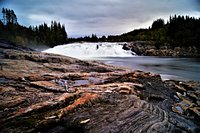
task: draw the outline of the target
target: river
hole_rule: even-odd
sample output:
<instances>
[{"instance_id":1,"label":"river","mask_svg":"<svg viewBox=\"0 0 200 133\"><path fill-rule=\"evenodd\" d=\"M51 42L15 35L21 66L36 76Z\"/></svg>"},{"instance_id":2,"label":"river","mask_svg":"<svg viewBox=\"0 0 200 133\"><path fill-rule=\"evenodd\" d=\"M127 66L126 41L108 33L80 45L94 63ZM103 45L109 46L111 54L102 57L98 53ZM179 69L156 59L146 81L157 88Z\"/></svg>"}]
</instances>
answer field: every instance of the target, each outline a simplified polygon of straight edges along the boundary
<instances>
[{"instance_id":1,"label":"river","mask_svg":"<svg viewBox=\"0 0 200 133\"><path fill-rule=\"evenodd\" d=\"M193 80L200 81L200 58L182 58L162 57L140 56L135 55L130 51L126 51L122 49L122 44L124 43L71 43L73 44L69 44L57 46L53 48L45 50L44 52L50 53L54 53L73 57L85 60L94 60L117 66L122 66L137 70L147 71L155 73L160 74L163 80L171 79L178 80Z\"/></svg>"},{"instance_id":2,"label":"river","mask_svg":"<svg viewBox=\"0 0 200 133\"><path fill-rule=\"evenodd\" d=\"M124 57L118 58L120 57L108 58L97 58L97 60L101 61L107 64L111 64L113 65L129 67L130 68L145 71L149 71L154 73L161 74L161 75L164 80L168 79L181 80L193 80L200 81L200 59L198 58L179 58L159 57L151 57L138 56L134 57Z\"/></svg>"}]
</instances>

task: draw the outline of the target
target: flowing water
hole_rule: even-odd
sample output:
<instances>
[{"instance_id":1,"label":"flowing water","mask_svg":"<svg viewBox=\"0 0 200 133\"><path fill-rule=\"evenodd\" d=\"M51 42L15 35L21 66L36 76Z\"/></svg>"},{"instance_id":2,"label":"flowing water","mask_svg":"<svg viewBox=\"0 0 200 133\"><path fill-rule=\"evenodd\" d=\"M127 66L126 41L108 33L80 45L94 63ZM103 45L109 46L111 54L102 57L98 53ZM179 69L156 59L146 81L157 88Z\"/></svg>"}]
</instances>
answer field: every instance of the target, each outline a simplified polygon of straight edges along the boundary
<instances>
[{"instance_id":1,"label":"flowing water","mask_svg":"<svg viewBox=\"0 0 200 133\"><path fill-rule=\"evenodd\" d=\"M134 57L112 58L101 58L97 59L100 60L104 62L105 63L120 66L124 66L135 69L145 71L149 71L155 73L161 74L162 78L165 79L187 80L195 80L200 81L200 59L198 58L178 58L158 57L152 57L136 56L138 57Z\"/></svg>"},{"instance_id":2,"label":"flowing water","mask_svg":"<svg viewBox=\"0 0 200 133\"><path fill-rule=\"evenodd\" d=\"M70 44L62 45L54 47L55 48L45 50L44 52L60 54L60 55L64 55L73 57L81 59L88 59L102 57L133 57L133 54L136 54L130 51L126 51L122 49L123 44L119 45L119 43L72 43Z\"/></svg>"},{"instance_id":3,"label":"flowing water","mask_svg":"<svg viewBox=\"0 0 200 133\"><path fill-rule=\"evenodd\" d=\"M123 43L71 43L73 44L69 44L57 46L51 49L48 49L43 52L61 54L59 55L64 55L73 57L86 60L96 60L109 64L120 66L128 67L128 68L140 70L145 71L149 71L154 73L161 74L162 78L165 79L187 80L193 80L200 81L200 59L198 58L179 58L165 57L137 56L133 54L136 54L130 51L126 51L122 49Z\"/></svg>"}]
</instances>

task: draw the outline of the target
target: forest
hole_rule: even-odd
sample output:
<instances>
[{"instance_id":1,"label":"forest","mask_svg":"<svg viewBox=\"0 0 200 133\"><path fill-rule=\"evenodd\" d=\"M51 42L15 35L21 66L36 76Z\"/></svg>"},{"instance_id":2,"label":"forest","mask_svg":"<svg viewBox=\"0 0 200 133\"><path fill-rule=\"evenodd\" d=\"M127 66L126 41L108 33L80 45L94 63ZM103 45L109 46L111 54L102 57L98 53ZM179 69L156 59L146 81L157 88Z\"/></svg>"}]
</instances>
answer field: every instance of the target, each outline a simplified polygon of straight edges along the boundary
<instances>
[{"instance_id":1,"label":"forest","mask_svg":"<svg viewBox=\"0 0 200 133\"><path fill-rule=\"evenodd\" d=\"M159 43L161 45L167 44L173 47L180 46L185 46L183 47L192 46L200 47L200 18L196 18L187 16L181 16L173 15L175 16L171 16L166 24L165 23L163 19L158 19L153 22L151 27L148 29L144 29L134 30L130 32L123 34L119 36L111 36L110 38L112 42L112 40L123 41L133 41L137 40L144 41L155 41Z\"/></svg>"},{"instance_id":2,"label":"forest","mask_svg":"<svg viewBox=\"0 0 200 133\"><path fill-rule=\"evenodd\" d=\"M99 41L117 42L121 42L142 41L155 41L158 46L156 47L160 47L162 45L170 45L171 47L184 46L182 47L193 46L200 47L200 18L196 18L187 16L173 15L175 16L170 16L169 20L165 24L164 19L160 18L154 21L153 22L151 26L147 29L136 29L127 33L125 33L121 35L111 35L106 37L104 36L98 38L96 35L88 36L83 37L74 39L69 38L69 40L76 41L92 41L90 42Z\"/></svg>"},{"instance_id":3,"label":"forest","mask_svg":"<svg viewBox=\"0 0 200 133\"><path fill-rule=\"evenodd\" d=\"M60 23L61 22L52 21L50 26L49 26L45 23L38 26L32 26L26 27L22 25L19 24L17 20L17 17L14 11L6 8L3 8L2 11L2 16L0 22L0 39L6 40L14 42L18 44L21 44L25 46L28 45L28 46L33 45L39 45L41 44L46 45L50 47L53 47L57 45L65 43L67 40L67 34L65 30L65 26Z\"/></svg>"},{"instance_id":4,"label":"forest","mask_svg":"<svg viewBox=\"0 0 200 133\"><path fill-rule=\"evenodd\" d=\"M196 18L187 16L182 16L178 15L170 16L169 20L165 23L164 19L160 18L154 21L150 27L146 29L136 29L127 33L120 35L113 35L98 37L94 34L90 36L81 37L77 38L68 38L65 30L65 26L60 23L61 22L52 21L50 27L45 23L38 26L31 26L27 27L20 25L17 21L17 16L13 10L2 8L2 16L0 20L0 39L3 39L25 45L37 45L44 44L51 47L61 44L73 42L79 42L83 41L88 42L120 42L143 41L152 41L156 42L158 48L163 45L168 45L172 47L182 46L184 47L191 46L195 46L200 48L200 18Z\"/></svg>"}]
</instances>

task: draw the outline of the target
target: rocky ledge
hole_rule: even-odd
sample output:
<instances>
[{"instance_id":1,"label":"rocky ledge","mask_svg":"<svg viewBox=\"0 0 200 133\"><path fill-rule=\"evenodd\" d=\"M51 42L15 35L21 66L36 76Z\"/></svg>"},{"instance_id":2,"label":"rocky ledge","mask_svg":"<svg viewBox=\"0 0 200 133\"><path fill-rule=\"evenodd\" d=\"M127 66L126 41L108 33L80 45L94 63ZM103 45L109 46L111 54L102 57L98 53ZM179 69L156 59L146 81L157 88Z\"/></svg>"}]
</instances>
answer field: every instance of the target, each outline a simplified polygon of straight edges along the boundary
<instances>
[{"instance_id":1,"label":"rocky ledge","mask_svg":"<svg viewBox=\"0 0 200 133\"><path fill-rule=\"evenodd\" d=\"M162 81L160 75L153 74L148 72L136 71L126 69L107 65L97 62L91 62L83 61L68 57L32 51L4 42L0 42L0 128L0 132L4 133L11 132L42 132L49 133L82 132L97 132L101 133L112 132L177 132L189 132L196 133L200 131L200 84L196 82Z\"/></svg>"},{"instance_id":2,"label":"rocky ledge","mask_svg":"<svg viewBox=\"0 0 200 133\"><path fill-rule=\"evenodd\" d=\"M168 44L163 44L165 45L158 44L158 42L148 41L134 41L136 42L132 42L124 44L123 47L124 50L130 50L138 55L149 56L164 56L181 57L200 57L200 51L197 47L193 46L185 47L172 47Z\"/></svg>"}]
</instances>

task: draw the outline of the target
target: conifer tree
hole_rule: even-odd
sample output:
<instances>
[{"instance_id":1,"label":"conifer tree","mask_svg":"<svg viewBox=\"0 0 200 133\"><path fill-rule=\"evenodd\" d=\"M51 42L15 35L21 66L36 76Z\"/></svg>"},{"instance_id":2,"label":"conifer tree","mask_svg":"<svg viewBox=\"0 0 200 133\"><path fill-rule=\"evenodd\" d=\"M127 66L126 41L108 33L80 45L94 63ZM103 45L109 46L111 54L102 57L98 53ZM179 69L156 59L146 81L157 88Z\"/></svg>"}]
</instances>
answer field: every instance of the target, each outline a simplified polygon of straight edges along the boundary
<instances>
[{"instance_id":1,"label":"conifer tree","mask_svg":"<svg viewBox=\"0 0 200 133\"><path fill-rule=\"evenodd\" d=\"M3 7L2 11L3 19L2 20L4 21L2 21L5 26L6 22L6 11Z\"/></svg>"}]
</instances>

